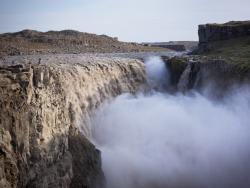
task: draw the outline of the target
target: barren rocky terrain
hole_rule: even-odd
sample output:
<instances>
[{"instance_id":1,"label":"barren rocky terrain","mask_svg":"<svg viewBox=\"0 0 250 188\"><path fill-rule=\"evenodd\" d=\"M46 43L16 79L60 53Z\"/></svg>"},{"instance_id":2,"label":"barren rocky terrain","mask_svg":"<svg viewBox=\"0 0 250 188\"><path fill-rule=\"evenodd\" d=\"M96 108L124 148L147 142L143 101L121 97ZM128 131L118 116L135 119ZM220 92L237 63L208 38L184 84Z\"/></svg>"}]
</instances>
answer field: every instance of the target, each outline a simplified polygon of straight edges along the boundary
<instances>
[{"instance_id":1,"label":"barren rocky terrain","mask_svg":"<svg viewBox=\"0 0 250 188\"><path fill-rule=\"evenodd\" d=\"M80 32L72 30L55 31L41 32L33 30L25 30L18 32L14 33L10 33L0 34L0 57L8 55L20 55L43 54L53 54L92 53L99 53L130 52L153 51L166 51L168 50L163 48L157 47L151 47L145 46L135 43L120 42L117 38L113 38L105 35L98 35Z\"/></svg>"}]
</instances>

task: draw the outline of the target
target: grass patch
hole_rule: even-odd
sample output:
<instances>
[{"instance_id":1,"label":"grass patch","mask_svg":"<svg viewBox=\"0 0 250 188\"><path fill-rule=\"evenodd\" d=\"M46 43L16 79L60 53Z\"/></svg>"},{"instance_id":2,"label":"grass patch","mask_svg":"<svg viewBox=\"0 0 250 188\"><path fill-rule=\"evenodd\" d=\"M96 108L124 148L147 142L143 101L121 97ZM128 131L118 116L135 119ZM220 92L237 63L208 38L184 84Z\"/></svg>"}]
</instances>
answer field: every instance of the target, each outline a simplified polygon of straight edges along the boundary
<instances>
[{"instance_id":1,"label":"grass patch","mask_svg":"<svg viewBox=\"0 0 250 188\"><path fill-rule=\"evenodd\" d=\"M228 61L226 62L233 63L238 68L242 71L246 71L250 70L250 35L249 37L245 37L234 39L222 41L211 42L209 43L209 47L210 51L203 54L204 55L205 55L209 58L216 59L214 58L220 59L224 59Z\"/></svg>"}]
</instances>

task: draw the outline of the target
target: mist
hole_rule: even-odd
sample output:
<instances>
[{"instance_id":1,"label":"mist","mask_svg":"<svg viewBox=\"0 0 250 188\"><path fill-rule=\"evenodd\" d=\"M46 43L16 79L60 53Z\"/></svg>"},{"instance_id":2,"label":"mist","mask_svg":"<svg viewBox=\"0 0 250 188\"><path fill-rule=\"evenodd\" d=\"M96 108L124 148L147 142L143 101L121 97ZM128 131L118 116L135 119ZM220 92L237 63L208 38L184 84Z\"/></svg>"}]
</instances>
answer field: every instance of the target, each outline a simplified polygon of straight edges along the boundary
<instances>
[{"instance_id":1,"label":"mist","mask_svg":"<svg viewBox=\"0 0 250 188\"><path fill-rule=\"evenodd\" d=\"M160 57L156 56L154 56L146 58L145 65L146 72L148 84L151 90L164 90L164 88L166 88L169 83L169 72L166 67L164 63Z\"/></svg>"},{"instance_id":2,"label":"mist","mask_svg":"<svg viewBox=\"0 0 250 188\"><path fill-rule=\"evenodd\" d=\"M168 187L173 188L231 188L250 188L250 180L249 176L250 172L250 144L249 140L250 136L249 116L250 112L250 91L246 88L240 88L235 92L229 96L221 103L213 101L196 92L186 95L179 93L172 95L166 93L155 91L145 94L139 94L135 96L128 94L124 94L118 97L111 102L104 105L98 109L93 119L92 126L93 141L98 148L102 153L102 165L107 182L107 188L164 188ZM158 81L160 86L168 74L166 70L162 70L162 65L160 60L156 58L150 58L145 64L149 82L153 84L153 89ZM162 76L166 74L165 78Z\"/></svg>"}]
</instances>

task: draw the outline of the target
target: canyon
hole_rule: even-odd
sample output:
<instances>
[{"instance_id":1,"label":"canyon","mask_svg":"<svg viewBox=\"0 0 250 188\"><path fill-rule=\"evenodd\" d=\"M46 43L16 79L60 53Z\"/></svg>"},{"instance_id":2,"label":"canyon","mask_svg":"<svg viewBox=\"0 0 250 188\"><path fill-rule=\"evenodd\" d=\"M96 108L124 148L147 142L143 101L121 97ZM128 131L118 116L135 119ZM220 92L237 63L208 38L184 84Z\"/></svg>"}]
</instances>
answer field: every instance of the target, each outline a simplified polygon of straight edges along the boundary
<instances>
[{"instance_id":1,"label":"canyon","mask_svg":"<svg viewBox=\"0 0 250 188\"><path fill-rule=\"evenodd\" d=\"M249 43L244 44L244 53L239 61L226 54L226 58L218 56L225 51L216 52L218 42L224 43L233 40L237 40L232 47L237 48L243 37L248 39L248 29L244 30L236 28L248 28L248 23L231 23L233 26L217 26L214 30L207 26L200 26L199 34L200 38L199 47L191 55L130 43L122 43L111 37L91 35L68 30L61 32L51 32L43 33L27 30L18 33L1 35L0 86L0 187L69 187L102 188L107 186L114 187L123 181L110 183L116 178L110 180L110 171L107 172L107 164L117 162L119 158L113 158L117 153L108 158L108 163L102 164L103 160L102 153L104 154L104 162L107 162L107 150L102 151L106 143L112 142L115 146L119 148L120 139L125 141L130 137L124 133L132 134L131 140L137 144L137 136L148 144L151 140L151 131L154 138L151 146L159 153L157 146L163 146L160 140L155 140L159 133L162 137L164 142L172 142L164 136L171 137L166 128L161 129L169 119L160 122L159 132L150 127L150 133L146 132L145 140L134 133L134 125L130 118L139 124L141 120L136 118L135 114L146 119L152 114L155 119L162 118L156 114L169 113L177 119L173 120L179 122L180 117L186 117L182 111L187 109L193 111L192 115L197 122L204 122L207 116L200 113L201 107L199 101L203 101L205 105L215 117L218 108L213 106L211 101L216 101L220 104L230 99L231 94L234 100L244 97L235 95L236 91L247 94L249 85L250 73L247 54ZM159 179L151 174L141 177L139 172L138 181L128 177L128 184L122 185L128 188L154 186L163 187L167 185L171 187L192 187L204 185L204 176L195 186L183 176L184 184L179 184L173 179L166 184L164 177ZM248 131L245 113L237 114L231 118L231 105L226 102L226 107L230 106L230 110L218 109L221 115L226 114L227 122L222 121L223 127L217 131L226 131L225 123L229 123L230 128L235 127L233 123L242 118L244 129L236 129L236 133ZM237 169L237 164L244 165L236 160L230 168L235 168L237 173L223 176L225 171L221 171L223 178L227 178L237 174L236 178L228 182L238 186L241 179L237 176L243 172L241 187L247 187L249 182L245 176L249 171L248 162L245 168ZM228 134L233 136L231 143L234 147L233 152L225 150L233 155L238 151L235 147L239 146L243 163L249 153L247 141L243 143L236 141L239 137L229 130ZM217 146L207 148L199 145L202 151L208 151L217 165L216 154L223 158L222 153L212 152ZM125 173L133 174L137 169L122 166L118 166L117 176L123 167ZM213 129L210 133L222 138L226 147L231 147L227 142L227 137L218 133ZM146 146L139 143L134 149L147 155L154 154L142 149ZM173 115L171 109L165 109L173 103L178 109ZM126 118L116 120L111 114L124 115L123 110ZM103 108L109 111L104 119L102 114L98 114ZM164 155L173 155L164 149L159 159L164 159ZM144 173L145 169L140 167L145 166L138 161L138 170ZM184 143L180 143L180 150L173 148L178 153L185 152L182 147ZM136 110L139 104L145 104L145 109ZM222 187L228 183L223 181L215 186ZM126 142L125 147L131 148L134 143ZM229 34L235 31L241 30L243 34ZM188 108L193 105L197 107L196 112ZM179 147L178 135L173 139ZM152 167L159 176L159 172L152 162ZM188 125L192 126L192 119L187 118ZM182 100L191 102L184 105L180 104ZM249 135L242 133L243 138L247 140ZM139 129L143 135L145 133L142 125ZM208 138L208 144L217 145ZM209 176L211 181L217 181L213 176ZM126 162L121 153L117 152L119 156ZM117 127L111 126L114 119ZM211 120L210 124L221 125ZM188 142L192 142L189 137L184 137ZM198 159L198 168L203 163ZM157 108L157 113L149 110ZM190 144L191 151L196 147ZM189 99L190 95L199 96ZM133 100L132 106L126 105ZM232 158L226 158L230 164ZM163 160L163 164L167 168L167 163ZM125 178L122 173L118 178ZM244 105L240 103L231 103L236 105ZM244 108L247 113L249 106ZM141 121L148 127L147 122ZM208 50L207 46L214 46ZM210 173L209 169L203 173ZM127 125L129 129L123 129ZM170 98L172 102L165 99Z\"/></svg>"},{"instance_id":2,"label":"canyon","mask_svg":"<svg viewBox=\"0 0 250 188\"><path fill-rule=\"evenodd\" d=\"M186 188L199 188L204 187L225 188L232 187L248 188L250 184L248 176L250 171L249 154L249 126L248 115L250 111L249 104L249 86L235 84L234 88L223 92L223 96L214 96L216 89L203 85L203 90L190 88L187 80L193 69L188 65L178 81L176 92L169 92L168 88L171 78L171 71L163 69L164 63L158 56L145 60L146 73L151 87L149 92L140 92L136 95L124 94L119 96L109 103L104 104L95 113L92 124L93 143L101 150L104 173L107 181L107 187L112 188L148 188L152 187L163 188L167 187Z\"/></svg>"}]
</instances>

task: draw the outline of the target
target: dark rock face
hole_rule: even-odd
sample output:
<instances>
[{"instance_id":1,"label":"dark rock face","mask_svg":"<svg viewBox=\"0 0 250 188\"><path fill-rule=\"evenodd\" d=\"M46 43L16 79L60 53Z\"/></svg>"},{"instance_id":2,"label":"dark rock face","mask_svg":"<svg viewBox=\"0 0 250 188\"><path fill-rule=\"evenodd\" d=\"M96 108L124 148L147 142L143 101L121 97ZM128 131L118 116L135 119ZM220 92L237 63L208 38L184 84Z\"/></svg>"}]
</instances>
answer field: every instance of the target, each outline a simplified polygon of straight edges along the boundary
<instances>
[{"instance_id":1,"label":"dark rock face","mask_svg":"<svg viewBox=\"0 0 250 188\"><path fill-rule=\"evenodd\" d=\"M100 188L104 188L106 187L105 182L104 175L102 171L101 164L101 156L100 151L96 149L94 145L89 142L86 138L81 135L77 134L76 135L71 133L70 137L69 138L69 150L71 154L72 152L73 164L73 169L74 175L71 181L70 186L72 188L78 187L80 188L84 187L89 188L87 187Z\"/></svg>"},{"instance_id":2,"label":"dark rock face","mask_svg":"<svg viewBox=\"0 0 250 188\"><path fill-rule=\"evenodd\" d=\"M208 60L200 58L193 60L191 57L187 58L175 58L177 57L169 59L165 58L162 59L166 62L166 65L170 72L170 89L175 92L187 92L193 89L202 93L205 89L209 89L209 94L216 98L220 98L226 94L232 89L236 86L249 85L250 81L250 70L246 70L242 69L238 66L227 62L223 60L212 59Z\"/></svg>"},{"instance_id":3,"label":"dark rock face","mask_svg":"<svg viewBox=\"0 0 250 188\"><path fill-rule=\"evenodd\" d=\"M167 88L171 91L175 91L177 90L177 86L180 79L188 64L188 60L185 58L180 58L176 57L172 58L171 59L165 56L161 58L166 62L166 66L170 73L170 88Z\"/></svg>"},{"instance_id":4,"label":"dark rock face","mask_svg":"<svg viewBox=\"0 0 250 188\"><path fill-rule=\"evenodd\" d=\"M250 21L246 21L244 22L230 22L223 24L213 24L199 25L199 31L198 29L199 39L199 53L209 51L209 43L217 41L227 40L236 38L241 37L250 36Z\"/></svg>"}]
</instances>

